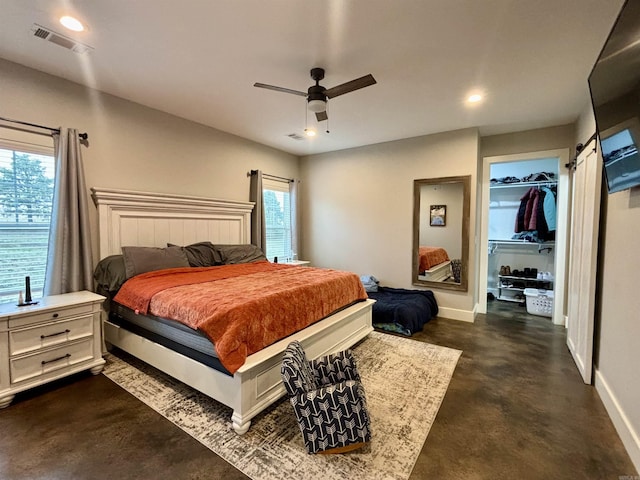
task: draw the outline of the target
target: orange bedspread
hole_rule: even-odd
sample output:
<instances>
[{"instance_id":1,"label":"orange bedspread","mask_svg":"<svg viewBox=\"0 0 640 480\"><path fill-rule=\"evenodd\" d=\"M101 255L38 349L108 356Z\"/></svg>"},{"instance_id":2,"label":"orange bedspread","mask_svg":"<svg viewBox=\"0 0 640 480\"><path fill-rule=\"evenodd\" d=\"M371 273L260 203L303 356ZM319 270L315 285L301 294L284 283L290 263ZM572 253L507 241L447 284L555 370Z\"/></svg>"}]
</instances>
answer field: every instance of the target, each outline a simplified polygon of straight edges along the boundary
<instances>
[{"instance_id":1,"label":"orange bedspread","mask_svg":"<svg viewBox=\"0 0 640 480\"><path fill-rule=\"evenodd\" d=\"M214 343L221 363L232 373L245 363L246 357L279 340L331 314L342 307L368 298L358 276L352 273L333 270L275 264L264 261L244 264L197 268L177 268L145 273L132 278L123 285L114 300L136 311L176 320L202 332Z\"/></svg>"},{"instance_id":2,"label":"orange bedspread","mask_svg":"<svg viewBox=\"0 0 640 480\"><path fill-rule=\"evenodd\" d=\"M445 249L438 247L419 246L419 272L421 273L443 262L450 260L448 254Z\"/></svg>"}]
</instances>

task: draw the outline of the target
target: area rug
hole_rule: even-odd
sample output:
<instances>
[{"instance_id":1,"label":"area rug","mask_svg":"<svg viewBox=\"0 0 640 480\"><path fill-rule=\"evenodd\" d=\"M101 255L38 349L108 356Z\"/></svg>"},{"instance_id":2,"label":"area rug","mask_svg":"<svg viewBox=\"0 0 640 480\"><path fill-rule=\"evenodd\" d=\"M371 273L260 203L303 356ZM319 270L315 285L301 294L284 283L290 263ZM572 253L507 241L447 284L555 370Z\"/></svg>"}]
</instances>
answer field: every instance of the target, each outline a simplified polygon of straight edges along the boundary
<instances>
[{"instance_id":1,"label":"area rug","mask_svg":"<svg viewBox=\"0 0 640 480\"><path fill-rule=\"evenodd\" d=\"M347 454L335 455L307 455L292 408L287 399L283 399L255 417L248 432L240 437L231 428L231 409L127 355L108 355L104 373L109 378L254 480L306 480L314 477L329 480L350 478L367 479L408 479L446 392L461 351L373 331L367 338L353 349L366 394L372 429L372 441L364 448Z\"/></svg>"}]
</instances>

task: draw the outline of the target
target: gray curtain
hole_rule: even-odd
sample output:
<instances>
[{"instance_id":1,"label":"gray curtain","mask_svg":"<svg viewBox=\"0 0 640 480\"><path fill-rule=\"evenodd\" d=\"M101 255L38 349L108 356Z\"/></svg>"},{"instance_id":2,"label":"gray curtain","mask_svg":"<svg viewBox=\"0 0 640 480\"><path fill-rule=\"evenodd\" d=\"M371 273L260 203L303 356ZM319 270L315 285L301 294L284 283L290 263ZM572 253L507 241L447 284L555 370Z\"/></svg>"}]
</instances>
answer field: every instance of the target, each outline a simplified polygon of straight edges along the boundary
<instances>
[{"instance_id":1,"label":"gray curtain","mask_svg":"<svg viewBox=\"0 0 640 480\"><path fill-rule=\"evenodd\" d=\"M263 189L262 172L259 170L251 170L250 191L250 201L255 203L252 213L251 220L251 243L255 245L266 253L266 241L265 218L263 196Z\"/></svg>"},{"instance_id":2,"label":"gray curtain","mask_svg":"<svg viewBox=\"0 0 640 480\"><path fill-rule=\"evenodd\" d=\"M299 223L300 225L299 218L299 194L300 182L294 179L293 179L290 185L291 223L291 244L292 254L299 259L300 255L299 246L300 246Z\"/></svg>"},{"instance_id":3,"label":"gray curtain","mask_svg":"<svg viewBox=\"0 0 640 480\"><path fill-rule=\"evenodd\" d=\"M47 263L44 288L44 295L50 295L85 290L93 290L92 267L92 257L87 193L85 183L81 154L81 148L77 129L60 129L60 134L53 134L56 159L55 181Z\"/></svg>"}]
</instances>

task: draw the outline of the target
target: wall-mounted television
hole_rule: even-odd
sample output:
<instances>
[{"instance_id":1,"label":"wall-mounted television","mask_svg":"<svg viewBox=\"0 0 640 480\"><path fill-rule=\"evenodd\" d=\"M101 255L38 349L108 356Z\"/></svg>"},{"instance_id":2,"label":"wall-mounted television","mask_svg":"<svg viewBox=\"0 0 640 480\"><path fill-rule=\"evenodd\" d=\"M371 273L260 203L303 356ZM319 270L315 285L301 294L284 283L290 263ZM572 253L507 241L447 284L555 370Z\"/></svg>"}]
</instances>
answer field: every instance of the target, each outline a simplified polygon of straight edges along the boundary
<instances>
[{"instance_id":1,"label":"wall-mounted television","mask_svg":"<svg viewBox=\"0 0 640 480\"><path fill-rule=\"evenodd\" d=\"M596 123L604 164L604 168L609 194L640 185L640 4L640 0L627 0L623 6L615 23L589 77L589 85Z\"/></svg>"}]
</instances>

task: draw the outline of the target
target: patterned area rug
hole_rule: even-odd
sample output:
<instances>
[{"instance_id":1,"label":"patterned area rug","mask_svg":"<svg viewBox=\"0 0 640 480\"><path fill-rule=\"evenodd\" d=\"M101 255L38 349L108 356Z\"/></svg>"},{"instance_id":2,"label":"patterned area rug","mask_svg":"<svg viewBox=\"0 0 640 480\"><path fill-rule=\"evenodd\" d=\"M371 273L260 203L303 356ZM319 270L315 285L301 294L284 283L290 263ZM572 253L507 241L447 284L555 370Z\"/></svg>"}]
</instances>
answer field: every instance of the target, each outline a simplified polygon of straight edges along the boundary
<instances>
[{"instance_id":1,"label":"patterned area rug","mask_svg":"<svg viewBox=\"0 0 640 480\"><path fill-rule=\"evenodd\" d=\"M289 480L320 478L327 480L350 478L375 479L408 479L446 392L461 351L376 332L372 332L366 339L353 349L366 394L372 429L372 440L368 446L347 454L335 455L307 455L292 408L287 399L283 399L254 418L250 430L240 437L230 428L231 409L127 355L124 359L108 354L104 374L109 378L254 480L284 479Z\"/></svg>"}]
</instances>

